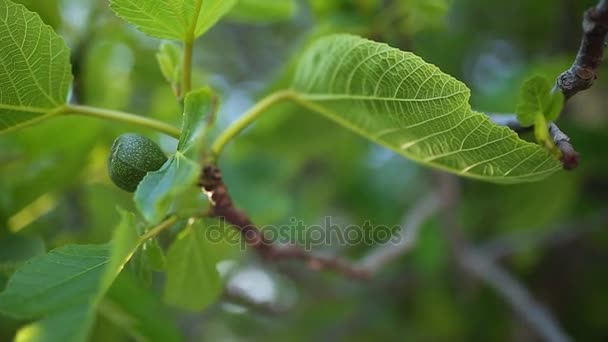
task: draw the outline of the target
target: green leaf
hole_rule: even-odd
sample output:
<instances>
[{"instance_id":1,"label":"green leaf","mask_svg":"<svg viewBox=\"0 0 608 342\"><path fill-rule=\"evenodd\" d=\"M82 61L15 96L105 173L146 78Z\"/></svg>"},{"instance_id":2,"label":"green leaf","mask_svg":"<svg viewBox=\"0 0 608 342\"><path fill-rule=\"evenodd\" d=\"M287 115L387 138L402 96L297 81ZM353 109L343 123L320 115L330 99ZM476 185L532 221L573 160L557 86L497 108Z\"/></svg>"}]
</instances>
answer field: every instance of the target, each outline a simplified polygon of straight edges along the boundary
<instances>
[{"instance_id":1,"label":"green leaf","mask_svg":"<svg viewBox=\"0 0 608 342\"><path fill-rule=\"evenodd\" d=\"M104 293L109 289L113 282L136 251L142 241L140 240L136 230L135 215L132 213L119 209L119 212L121 216L121 221L115 229L113 233L113 237L111 242L111 246L109 262L101 282L101 292Z\"/></svg>"},{"instance_id":2,"label":"green leaf","mask_svg":"<svg viewBox=\"0 0 608 342\"><path fill-rule=\"evenodd\" d=\"M188 93L185 100L184 109L184 113L182 131L178 145L178 151L181 151L189 157L193 159L198 158L203 142L205 130L209 124L209 119L213 119L218 109L218 99L215 93L209 88L202 88Z\"/></svg>"},{"instance_id":3,"label":"green leaf","mask_svg":"<svg viewBox=\"0 0 608 342\"><path fill-rule=\"evenodd\" d=\"M200 311L215 301L221 293L222 287L220 276L216 268L216 258L209 254L210 243L205 236L205 230L207 226L204 221L199 220L187 227L169 249L167 257L167 281L165 289L165 299L167 303L191 311Z\"/></svg>"},{"instance_id":4,"label":"green leaf","mask_svg":"<svg viewBox=\"0 0 608 342\"><path fill-rule=\"evenodd\" d=\"M543 76L537 75L526 80L522 85L520 92L520 99L516 110L518 118L522 126L527 127L534 125L537 115L543 116L549 121L553 121L557 119L563 107L564 99L563 93L559 92L552 93L552 87L550 82Z\"/></svg>"},{"instance_id":5,"label":"green leaf","mask_svg":"<svg viewBox=\"0 0 608 342\"><path fill-rule=\"evenodd\" d=\"M45 253L45 245L43 240L39 237L16 234L7 234L0 237L0 265L4 263L17 263L24 262L35 256Z\"/></svg>"},{"instance_id":6,"label":"green leaf","mask_svg":"<svg viewBox=\"0 0 608 342\"><path fill-rule=\"evenodd\" d=\"M553 156L536 144L523 141L510 129L493 124L485 115L472 111L469 103L470 91L465 85L409 52L404 52L386 45L350 35L334 35L319 40L308 49L298 67L292 87L295 92L295 100L312 111L319 113L339 124L414 161L463 176L498 183L514 183L539 180L559 170L561 166Z\"/></svg>"},{"instance_id":7,"label":"green leaf","mask_svg":"<svg viewBox=\"0 0 608 342\"><path fill-rule=\"evenodd\" d=\"M66 102L69 88L72 80L70 59L70 53L63 40L54 32L50 26L44 24L38 15L29 11L22 5L18 5L6 0L0 0L0 35L2 39L0 46L0 132L19 128L57 114Z\"/></svg>"},{"instance_id":8,"label":"green leaf","mask_svg":"<svg viewBox=\"0 0 608 342\"><path fill-rule=\"evenodd\" d=\"M151 36L163 39L170 39L182 41L189 41L202 35L220 20L224 15L228 13L235 4L237 0L165 0L161 1L141 0L111 0L111 7L117 15L130 23L135 25L138 29Z\"/></svg>"},{"instance_id":9,"label":"green leaf","mask_svg":"<svg viewBox=\"0 0 608 342\"><path fill-rule=\"evenodd\" d=\"M183 50L174 43L165 41L161 43L160 49L156 56L162 74L172 87L175 94L177 94L179 85L181 81L183 72L182 67L182 62Z\"/></svg>"},{"instance_id":10,"label":"green leaf","mask_svg":"<svg viewBox=\"0 0 608 342\"><path fill-rule=\"evenodd\" d=\"M92 328L94 321L94 312L86 305L78 305L66 309L48 316L40 320L22 327L17 333L15 338L15 342L55 342L72 341L70 342L86 341L88 333Z\"/></svg>"},{"instance_id":11,"label":"green leaf","mask_svg":"<svg viewBox=\"0 0 608 342\"><path fill-rule=\"evenodd\" d=\"M39 237L33 237L17 234L7 234L3 236L0 236L0 288L3 288L11 274L23 263L29 259L45 253L45 245L43 240Z\"/></svg>"},{"instance_id":12,"label":"green leaf","mask_svg":"<svg viewBox=\"0 0 608 342\"><path fill-rule=\"evenodd\" d=\"M174 321L168 314L166 308L156 294L152 292L140 283L132 276L128 273L123 273L117 279L100 304L98 311L105 317L128 333L134 340L151 342L178 341L182 340L178 329Z\"/></svg>"},{"instance_id":13,"label":"green leaf","mask_svg":"<svg viewBox=\"0 0 608 342\"><path fill-rule=\"evenodd\" d=\"M24 319L43 318L21 329L18 334L18 339L22 341L84 341L92 325L96 308L100 300L138 247L140 242L135 230L133 214L121 212L122 220L115 230L114 237L110 244L98 245L75 245L63 247L52 251L45 255L30 260L13 275L4 291L0 295L0 312L12 317Z\"/></svg>"},{"instance_id":14,"label":"green leaf","mask_svg":"<svg viewBox=\"0 0 608 342\"><path fill-rule=\"evenodd\" d=\"M445 22L444 18L448 11L450 4L450 0L411 0L406 2L400 2L401 9L407 16L407 20L402 20L402 25L407 31L411 35L425 29L436 28L440 27Z\"/></svg>"},{"instance_id":15,"label":"green leaf","mask_svg":"<svg viewBox=\"0 0 608 342\"><path fill-rule=\"evenodd\" d=\"M109 245L71 245L54 250L43 256L32 259L17 271L9 281L6 288L0 295L0 312L16 318L33 318L84 303L89 301L99 288L101 278L109 261Z\"/></svg>"},{"instance_id":16,"label":"green leaf","mask_svg":"<svg viewBox=\"0 0 608 342\"><path fill-rule=\"evenodd\" d=\"M280 21L290 19L296 13L297 5L294 0L239 0L232 10L228 15L228 19L242 22L251 23L263 22L263 23Z\"/></svg>"},{"instance_id":17,"label":"green leaf","mask_svg":"<svg viewBox=\"0 0 608 342\"><path fill-rule=\"evenodd\" d=\"M150 239L142 245L142 250L143 252L142 257L147 266L152 270L159 271L164 271L166 262L165 255L163 250L159 244L157 239Z\"/></svg>"},{"instance_id":18,"label":"green leaf","mask_svg":"<svg viewBox=\"0 0 608 342\"><path fill-rule=\"evenodd\" d=\"M154 224L159 222L168 214L174 199L186 190L196 184L201 171L201 166L197 163L186 157L182 152L178 151L157 171L148 173L139 185L135 193L134 198L137 207L140 212L149 223Z\"/></svg>"},{"instance_id":19,"label":"green leaf","mask_svg":"<svg viewBox=\"0 0 608 342\"><path fill-rule=\"evenodd\" d=\"M178 151L158 171L148 173L137 188L134 199L137 207L147 221L151 223L158 223L167 215L175 199L196 184L202 168L200 163L196 162L199 156L208 122L207 118L213 116L217 110L218 103L215 93L207 87L189 93L185 100L182 133L178 145Z\"/></svg>"}]
</instances>

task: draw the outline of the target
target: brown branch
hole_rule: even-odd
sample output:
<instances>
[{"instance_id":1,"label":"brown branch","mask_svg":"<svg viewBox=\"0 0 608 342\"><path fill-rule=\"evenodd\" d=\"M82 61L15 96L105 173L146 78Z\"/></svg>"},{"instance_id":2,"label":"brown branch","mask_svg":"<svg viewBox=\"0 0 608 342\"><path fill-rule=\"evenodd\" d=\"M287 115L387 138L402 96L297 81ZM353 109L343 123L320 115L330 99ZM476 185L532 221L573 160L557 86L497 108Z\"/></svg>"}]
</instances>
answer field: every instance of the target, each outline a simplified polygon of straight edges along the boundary
<instances>
[{"instance_id":1,"label":"brown branch","mask_svg":"<svg viewBox=\"0 0 608 342\"><path fill-rule=\"evenodd\" d=\"M570 141L570 138L564 133L563 133L555 123L550 123L548 128L550 135L556 146L561 152L561 161L565 170L572 170L579 166L580 155L574 148ZM488 114L492 122L498 125L508 127L518 133L524 132L532 129L532 127L522 127L519 122L515 114Z\"/></svg>"},{"instance_id":2,"label":"brown branch","mask_svg":"<svg viewBox=\"0 0 608 342\"><path fill-rule=\"evenodd\" d=\"M584 15L582 25L583 33L579 50L572 66L557 77L553 91L560 91L564 94L566 101L579 92L590 88L598 77L599 68L603 61L604 51L606 44L606 38L608 34L608 0L600 0L596 6L587 10ZM570 142L570 138L559 129L555 124L551 123L549 127L549 131L557 147L562 153L561 160L565 170L571 170L577 167L579 163L579 155ZM518 132L528 129L521 127L515 115L497 115L489 114L492 121L499 125L506 126Z\"/></svg>"},{"instance_id":3,"label":"brown branch","mask_svg":"<svg viewBox=\"0 0 608 342\"><path fill-rule=\"evenodd\" d=\"M603 60L606 37L608 33L608 0L601 0L596 7L588 9L584 15L582 27L583 31L580 47L573 65L556 79L555 90L561 90L567 100L579 92L590 88L598 77L598 69Z\"/></svg>"},{"instance_id":4,"label":"brown branch","mask_svg":"<svg viewBox=\"0 0 608 342\"><path fill-rule=\"evenodd\" d=\"M278 246L264 237L262 232L258 229L245 212L235 207L222 178L221 172L217 166L210 165L204 167L199 184L210 199L212 206L210 215L214 217L222 218L239 230L244 238L247 244L255 249L262 257L266 261L275 261L285 259L297 259L305 262L310 269L316 271L331 270L351 278L360 280L367 279L370 275L367 271L349 264L339 259L316 256L308 251L296 246Z\"/></svg>"}]
</instances>

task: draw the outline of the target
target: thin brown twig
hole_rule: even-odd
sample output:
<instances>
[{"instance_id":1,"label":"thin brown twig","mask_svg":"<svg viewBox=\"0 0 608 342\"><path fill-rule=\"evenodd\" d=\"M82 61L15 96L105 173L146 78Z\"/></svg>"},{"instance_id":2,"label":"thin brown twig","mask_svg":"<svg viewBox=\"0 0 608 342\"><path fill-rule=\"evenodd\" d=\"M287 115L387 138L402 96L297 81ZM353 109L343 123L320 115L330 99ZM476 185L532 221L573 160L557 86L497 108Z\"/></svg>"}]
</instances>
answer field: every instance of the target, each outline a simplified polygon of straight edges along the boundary
<instances>
[{"instance_id":1,"label":"thin brown twig","mask_svg":"<svg viewBox=\"0 0 608 342\"><path fill-rule=\"evenodd\" d=\"M603 61L604 53L608 31L608 0L600 0L596 6L587 10L584 14L582 25L583 33L579 50L572 66L557 77L553 91L561 91L567 100L580 92L590 88L598 77L599 68ZM570 142L570 138L559 129L557 125L551 123L548 129L557 147L562 153L561 161L565 169L571 170L577 167L579 162L579 155ZM519 132L526 130L526 128L521 127L515 115L511 114L505 115L497 115L489 114L494 123L505 126Z\"/></svg>"},{"instance_id":2,"label":"thin brown twig","mask_svg":"<svg viewBox=\"0 0 608 342\"><path fill-rule=\"evenodd\" d=\"M548 128L550 135L556 146L561 151L561 162L565 170L574 170L579 164L580 156L571 143L571 139L564 133L563 133L555 123L550 123ZM531 130L533 127L522 127L515 114L488 114L491 121L498 125L508 127L516 132L520 133Z\"/></svg>"},{"instance_id":3,"label":"thin brown twig","mask_svg":"<svg viewBox=\"0 0 608 342\"><path fill-rule=\"evenodd\" d=\"M339 273L350 278L362 280L367 279L370 275L368 271L355 266L336 258L323 257L317 256L297 246L279 246L265 238L263 234L250 219L247 214L235 206L223 181L220 169L214 165L209 165L204 167L199 184L207 195L212 205L210 215L223 219L239 230L248 245L252 247L267 261L273 260L294 259L304 261L310 270L317 271L329 270Z\"/></svg>"}]
</instances>

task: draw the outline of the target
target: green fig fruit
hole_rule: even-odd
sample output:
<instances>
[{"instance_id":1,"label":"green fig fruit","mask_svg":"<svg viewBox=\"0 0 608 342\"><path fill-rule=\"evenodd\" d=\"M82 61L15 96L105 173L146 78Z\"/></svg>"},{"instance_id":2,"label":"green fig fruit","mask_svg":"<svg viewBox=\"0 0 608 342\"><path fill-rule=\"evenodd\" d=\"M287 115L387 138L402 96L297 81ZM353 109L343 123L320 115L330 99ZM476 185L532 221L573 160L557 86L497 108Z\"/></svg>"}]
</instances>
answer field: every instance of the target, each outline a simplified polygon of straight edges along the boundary
<instances>
[{"instance_id":1,"label":"green fig fruit","mask_svg":"<svg viewBox=\"0 0 608 342\"><path fill-rule=\"evenodd\" d=\"M114 142L112 146L108 166L109 175L113 182L119 187L130 192L134 192L139 184L147 173L160 169L167 160L167 158L158 145L151 140L143 136L136 134L130 133L119 136Z\"/></svg>"}]
</instances>

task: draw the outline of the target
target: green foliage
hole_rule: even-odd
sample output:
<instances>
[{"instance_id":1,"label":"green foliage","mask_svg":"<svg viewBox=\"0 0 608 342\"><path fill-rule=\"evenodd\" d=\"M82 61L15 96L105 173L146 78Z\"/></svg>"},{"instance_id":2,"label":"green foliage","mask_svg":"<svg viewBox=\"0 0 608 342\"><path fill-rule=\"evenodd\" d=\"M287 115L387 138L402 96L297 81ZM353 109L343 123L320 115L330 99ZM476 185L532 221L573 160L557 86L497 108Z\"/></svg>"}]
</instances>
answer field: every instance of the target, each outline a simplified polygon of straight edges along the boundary
<instances>
[{"instance_id":1,"label":"green foliage","mask_svg":"<svg viewBox=\"0 0 608 342\"><path fill-rule=\"evenodd\" d=\"M45 255L32 259L16 272L9 282L6 288L0 295L0 312L16 318L27 319L44 317L41 321L33 323L23 328L19 333L19 341L84 341L93 322L96 307L103 296L140 244L135 231L134 215L121 211L122 220L115 230L114 238L110 244L98 245L70 245L52 251Z\"/></svg>"},{"instance_id":2,"label":"green foliage","mask_svg":"<svg viewBox=\"0 0 608 342\"><path fill-rule=\"evenodd\" d=\"M178 88L183 76L183 65L182 67L183 52L181 48L175 44L170 42L162 42L159 51L156 55L159 66L162 73L165 78L173 88L175 94L178 94Z\"/></svg>"},{"instance_id":3,"label":"green foliage","mask_svg":"<svg viewBox=\"0 0 608 342\"><path fill-rule=\"evenodd\" d=\"M560 152L555 150L555 145L548 131L548 122L556 120L563 109L564 99L563 93L559 91L553 92L549 81L543 76L536 75L524 82L521 88L520 95L520 99L516 111L518 119L523 127L534 126L534 130L536 141L559 156Z\"/></svg>"},{"instance_id":4,"label":"green foliage","mask_svg":"<svg viewBox=\"0 0 608 342\"><path fill-rule=\"evenodd\" d=\"M443 24L443 20L448 10L451 0L414 0L400 3L406 16L404 22L409 33L415 33L423 29L430 27L436 28Z\"/></svg>"},{"instance_id":5,"label":"green foliage","mask_svg":"<svg viewBox=\"0 0 608 342\"><path fill-rule=\"evenodd\" d=\"M148 173L138 187L134 197L137 207L147 221L151 223L158 223L167 215L175 198L196 184L201 171L201 166L198 159L207 123L206 118L214 116L217 109L217 99L214 93L209 89L201 89L186 95L182 130L182 134L179 141L177 152L165 163L161 169L155 172Z\"/></svg>"},{"instance_id":6,"label":"green foliage","mask_svg":"<svg viewBox=\"0 0 608 342\"><path fill-rule=\"evenodd\" d=\"M172 204L175 197L184 192L195 184L201 171L200 164L188 158L182 152L178 151L157 171L148 173L136 190L134 198L137 208L145 219L152 224L160 222L169 212Z\"/></svg>"},{"instance_id":7,"label":"green foliage","mask_svg":"<svg viewBox=\"0 0 608 342\"><path fill-rule=\"evenodd\" d=\"M198 158L203 146L206 130L215 118L219 105L217 95L209 88L203 88L194 91L188 94L185 99L183 124L182 131L178 144L178 151L182 152L189 157L193 159Z\"/></svg>"},{"instance_id":8,"label":"green foliage","mask_svg":"<svg viewBox=\"0 0 608 342\"><path fill-rule=\"evenodd\" d=\"M72 80L69 51L64 42L49 26L44 24L38 15L27 10L24 6L15 4L7 0L0 0L0 35L4 38L0 47L0 102L0 133L9 129L14 129L56 114L61 107L66 103L69 88Z\"/></svg>"},{"instance_id":9,"label":"green foliage","mask_svg":"<svg viewBox=\"0 0 608 342\"><path fill-rule=\"evenodd\" d=\"M112 145L110 156L108 163L108 172L110 177L115 184L126 191L134 192L141 181L145 177L148 172L152 172L160 169L167 160L167 158L158 145L149 139L141 135L130 133L119 136Z\"/></svg>"},{"instance_id":10,"label":"green foliage","mask_svg":"<svg viewBox=\"0 0 608 342\"><path fill-rule=\"evenodd\" d=\"M111 0L111 6L117 15L129 22L148 35L163 39L171 39L181 41L190 41L200 36L208 30L235 6L236 0L176 0L164 1L142 0Z\"/></svg>"},{"instance_id":11,"label":"green foliage","mask_svg":"<svg viewBox=\"0 0 608 342\"><path fill-rule=\"evenodd\" d=\"M190 311L200 311L215 301L221 293L222 285L219 274L216 268L216 258L209 254L212 244L206 236L205 231L208 227L206 220L199 220L191 222L188 226L173 243L169 249L167 256L167 281L165 289L165 301L170 304Z\"/></svg>"},{"instance_id":12,"label":"green foliage","mask_svg":"<svg viewBox=\"0 0 608 342\"><path fill-rule=\"evenodd\" d=\"M538 146L519 139L516 133L507 128L494 125L485 115L472 111L468 102L470 94L466 86L411 53L403 52L385 45L353 36L337 35L319 40L310 47L301 60L293 85L297 99L304 106L371 140L415 161L464 176L499 183L513 183L539 180L559 170L559 162L551 155Z\"/></svg>"},{"instance_id":13,"label":"green foliage","mask_svg":"<svg viewBox=\"0 0 608 342\"><path fill-rule=\"evenodd\" d=\"M227 18L237 21L252 23L260 22L265 23L286 20L294 16L297 9L297 4L295 0L283 0L279 1L273 0L238 0L237 3L229 14Z\"/></svg>"},{"instance_id":14,"label":"green foliage","mask_svg":"<svg viewBox=\"0 0 608 342\"><path fill-rule=\"evenodd\" d=\"M542 116L548 121L555 121L559 116L563 107L564 99L563 93L558 91L553 93L551 83L545 77L536 75L526 80L521 87L520 98L516 112L519 120L522 126L526 127L533 126L538 116Z\"/></svg>"},{"instance_id":15,"label":"green foliage","mask_svg":"<svg viewBox=\"0 0 608 342\"><path fill-rule=\"evenodd\" d=\"M177 326L158 297L128 273L124 272L118 277L98 307L99 314L107 318L113 323L126 331L134 340L144 340L152 342L181 341L182 339Z\"/></svg>"},{"instance_id":16,"label":"green foliage","mask_svg":"<svg viewBox=\"0 0 608 342\"><path fill-rule=\"evenodd\" d=\"M110 245L72 245L53 250L48 254L31 260L16 272L9 282L5 290L0 295L0 311L5 314L19 318L33 318L42 316L50 312L56 312L71 306L87 303L98 292L100 280L103 276L105 266L109 261Z\"/></svg>"},{"instance_id":17,"label":"green foliage","mask_svg":"<svg viewBox=\"0 0 608 342\"><path fill-rule=\"evenodd\" d=\"M202 165L219 162L233 201L268 234L278 227L307 237L317 234L307 228L331 218L337 228L399 224L422 197L437 190L430 167L500 184L540 180L559 168L558 161L540 146L526 143L507 130L493 125L469 106L469 89L447 74L466 81L473 94L472 107L492 112L512 111L522 78L537 73L552 77L569 67L579 34L559 35L559 45L552 41L556 22L572 33L563 23L576 22L593 0L573 2L567 12L549 0L500 2L433 0L258 0L223 1L203 0L111 0L115 12L148 34L182 42L156 42L119 21L102 0L17 0L42 18L6 0L0 0L0 133L54 116L47 124L0 136L0 301L0 341L42 341L319 340L497 340L529 330L512 319L501 298L485 286L468 294L463 308L449 243L437 217L424 224L409 255L381 270L370 280L359 284L335 275L310 273L299 260L273 267L249 258L236 261L241 232L229 226L220 228L234 246L208 239L211 227L222 224L205 218L210 202L197 184ZM577 121L562 118L560 126L584 155L584 167L576 173L560 173L537 182L504 187L461 179L462 195L455 204L455 217L483 252L496 253L522 283L530 281L574 340L604 340L605 275L606 237L598 212L605 212L606 139L602 97L606 83L600 78L582 100L569 103ZM165 152L177 150L158 172L149 174L134 196L118 189L107 176L107 162L113 139L126 131L152 129L170 136L153 136ZM547 123L558 118L561 101L546 98L551 84L541 80L525 89L524 112L542 140L548 141ZM356 263L377 245L361 244L314 247ZM421 57L353 36L318 37L335 32L347 32L387 43ZM218 116L218 97L208 87L188 93L190 82L219 89L226 102ZM214 155L210 142L218 134L231 149ZM238 24L219 25L198 44L191 43L223 17ZM224 279L244 293L222 295ZM81 114L117 121L114 125L65 114ZM182 124L182 130L151 118ZM115 213L114 206L128 207L130 212ZM216 263L225 261L220 278ZM60 39L42 21L62 34ZM557 277L575 281L554 283ZM70 85L74 95L66 102ZM122 222L111 231L119 215Z\"/></svg>"}]
</instances>

